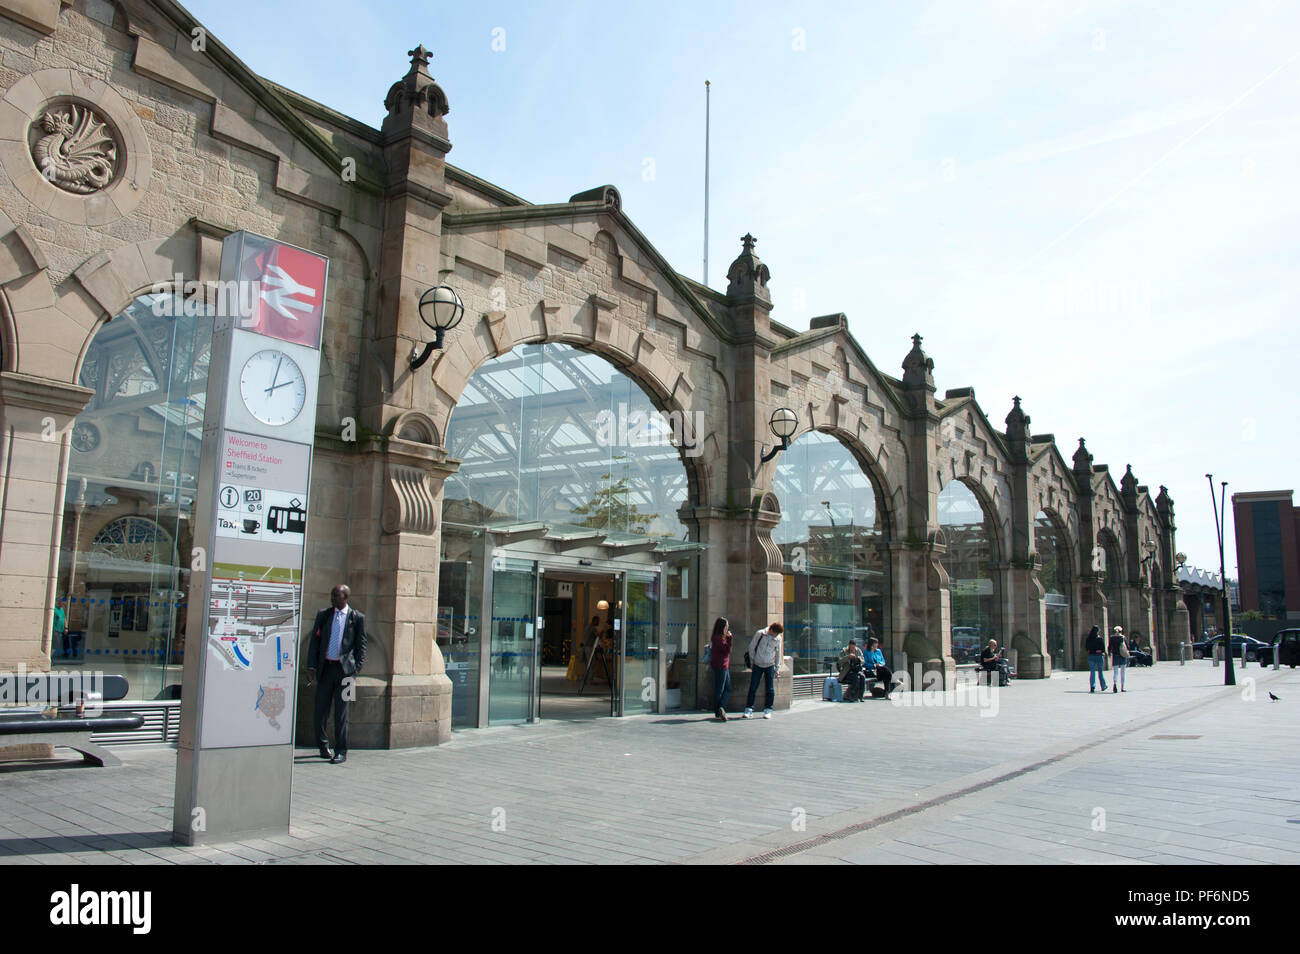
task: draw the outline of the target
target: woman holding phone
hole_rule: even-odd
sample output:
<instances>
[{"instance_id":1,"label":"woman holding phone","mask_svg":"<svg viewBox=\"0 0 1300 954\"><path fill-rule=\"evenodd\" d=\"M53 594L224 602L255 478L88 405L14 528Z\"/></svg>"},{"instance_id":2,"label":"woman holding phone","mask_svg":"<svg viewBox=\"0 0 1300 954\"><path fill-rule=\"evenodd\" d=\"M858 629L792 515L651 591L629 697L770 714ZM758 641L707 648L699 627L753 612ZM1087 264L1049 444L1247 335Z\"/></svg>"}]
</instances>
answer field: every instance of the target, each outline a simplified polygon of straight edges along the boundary
<instances>
[{"instance_id":1,"label":"woman holding phone","mask_svg":"<svg viewBox=\"0 0 1300 954\"><path fill-rule=\"evenodd\" d=\"M719 617L714 624L710 647L710 664L714 679L714 689L715 717L717 721L727 721L725 711L730 689L730 681L729 668L733 637L727 619Z\"/></svg>"}]
</instances>

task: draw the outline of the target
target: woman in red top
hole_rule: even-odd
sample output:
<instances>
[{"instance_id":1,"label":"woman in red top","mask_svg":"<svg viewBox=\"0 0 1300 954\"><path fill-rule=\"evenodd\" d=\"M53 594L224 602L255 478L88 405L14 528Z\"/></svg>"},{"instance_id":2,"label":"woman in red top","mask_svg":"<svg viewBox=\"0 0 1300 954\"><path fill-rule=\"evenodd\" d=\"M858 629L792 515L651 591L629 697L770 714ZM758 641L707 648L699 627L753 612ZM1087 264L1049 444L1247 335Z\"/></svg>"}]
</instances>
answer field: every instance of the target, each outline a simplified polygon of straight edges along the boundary
<instances>
[{"instance_id":1,"label":"woman in red top","mask_svg":"<svg viewBox=\"0 0 1300 954\"><path fill-rule=\"evenodd\" d=\"M719 617L714 624L710 647L710 665L713 672L714 686L715 718L719 721L727 721L725 711L730 689L729 668L733 637L727 619Z\"/></svg>"}]
</instances>

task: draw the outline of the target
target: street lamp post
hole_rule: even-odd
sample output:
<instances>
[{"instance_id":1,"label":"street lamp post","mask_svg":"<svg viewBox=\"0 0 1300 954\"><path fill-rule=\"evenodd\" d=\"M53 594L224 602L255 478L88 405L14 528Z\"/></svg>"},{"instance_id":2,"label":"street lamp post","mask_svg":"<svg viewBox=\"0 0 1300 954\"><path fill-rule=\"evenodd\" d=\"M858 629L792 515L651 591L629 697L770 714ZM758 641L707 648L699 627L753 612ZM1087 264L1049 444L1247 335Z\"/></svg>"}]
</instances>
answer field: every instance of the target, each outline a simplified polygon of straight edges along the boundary
<instances>
[{"instance_id":1,"label":"street lamp post","mask_svg":"<svg viewBox=\"0 0 1300 954\"><path fill-rule=\"evenodd\" d=\"M1228 590L1226 579L1226 568L1224 552L1224 532L1226 524L1226 511L1224 507L1224 497L1226 493L1226 481L1222 481L1220 499L1216 502L1213 493L1213 478L1211 474L1206 474L1210 486L1212 503L1214 507L1221 568L1221 579L1223 586L1223 607L1225 658L1225 686L1232 686L1236 684L1232 647L1232 631Z\"/></svg>"}]
</instances>

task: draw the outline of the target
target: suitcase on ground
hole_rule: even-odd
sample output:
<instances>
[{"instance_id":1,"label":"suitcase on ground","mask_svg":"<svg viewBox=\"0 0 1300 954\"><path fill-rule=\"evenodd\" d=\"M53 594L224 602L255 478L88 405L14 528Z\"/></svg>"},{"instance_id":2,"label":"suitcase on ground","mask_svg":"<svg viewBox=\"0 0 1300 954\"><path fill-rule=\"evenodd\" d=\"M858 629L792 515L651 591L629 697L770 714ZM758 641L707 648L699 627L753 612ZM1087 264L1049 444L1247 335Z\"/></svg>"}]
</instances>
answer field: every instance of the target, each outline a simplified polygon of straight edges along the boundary
<instances>
[{"instance_id":1,"label":"suitcase on ground","mask_svg":"<svg viewBox=\"0 0 1300 954\"><path fill-rule=\"evenodd\" d=\"M841 685L835 676L828 676L824 682L823 693L823 701L843 702L843 690Z\"/></svg>"}]
</instances>

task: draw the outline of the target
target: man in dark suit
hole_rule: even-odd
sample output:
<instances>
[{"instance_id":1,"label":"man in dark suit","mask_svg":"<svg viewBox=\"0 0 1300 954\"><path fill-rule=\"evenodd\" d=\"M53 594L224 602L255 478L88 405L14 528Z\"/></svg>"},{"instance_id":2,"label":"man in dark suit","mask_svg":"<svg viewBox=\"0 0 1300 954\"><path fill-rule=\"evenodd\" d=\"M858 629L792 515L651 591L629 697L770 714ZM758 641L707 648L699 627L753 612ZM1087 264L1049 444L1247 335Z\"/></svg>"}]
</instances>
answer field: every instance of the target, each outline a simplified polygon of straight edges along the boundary
<instances>
[{"instance_id":1,"label":"man in dark suit","mask_svg":"<svg viewBox=\"0 0 1300 954\"><path fill-rule=\"evenodd\" d=\"M316 674L315 720L320 756L334 764L346 762L349 704L355 697L355 678L362 670L366 652L365 617L348 605L350 589L341 583L331 590L331 607L318 612L312 630L308 656L308 670ZM331 702L334 708L335 736L335 751L332 756L328 748L327 725Z\"/></svg>"}]
</instances>

